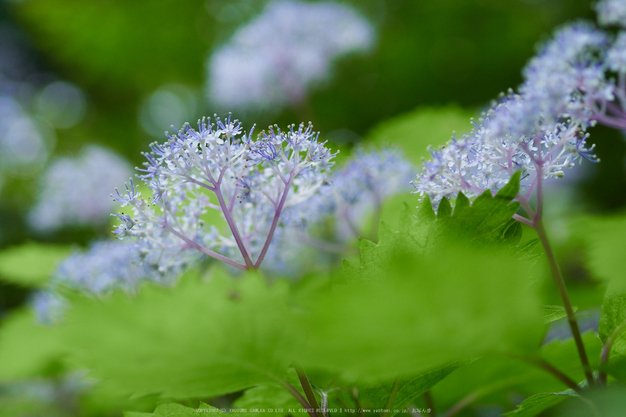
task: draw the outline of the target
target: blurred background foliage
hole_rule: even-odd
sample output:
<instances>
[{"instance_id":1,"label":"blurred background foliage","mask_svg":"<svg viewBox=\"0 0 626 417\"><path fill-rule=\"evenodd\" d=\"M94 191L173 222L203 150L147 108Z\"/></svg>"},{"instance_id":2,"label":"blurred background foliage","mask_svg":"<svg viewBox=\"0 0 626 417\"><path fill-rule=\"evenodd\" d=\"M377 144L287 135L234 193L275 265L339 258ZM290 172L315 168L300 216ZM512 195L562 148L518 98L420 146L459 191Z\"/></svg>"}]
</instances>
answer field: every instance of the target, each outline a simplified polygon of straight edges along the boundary
<instances>
[{"instance_id":1,"label":"blurred background foliage","mask_svg":"<svg viewBox=\"0 0 626 417\"><path fill-rule=\"evenodd\" d=\"M143 152L153 140L164 140L163 131L206 115L226 115L232 109L217 107L207 95L207 63L212 51L226 43L237 29L262 12L268 0L131 0L103 0L96 2L76 0L0 0L0 97L11 97L36 124L43 156L26 168L15 169L0 157L0 316L23 304L32 288L40 285L51 272L54 262L68 254L68 244L81 245L109 235L108 225L64 225L50 232L38 232L28 225L28 213L36 203L42 175L56 157L75 156L87 145L95 144L117 153L133 166L141 164ZM374 25L378 37L371 51L337 60L328 78L310 90L305 103L271 111L248 111L235 113L247 129L254 123L261 127L275 123L280 126L310 120L334 148L342 149L338 159L343 161L357 144L398 145L415 165L428 156L427 145L441 146L455 132L462 133L470 128L470 117L476 117L500 93L521 83L521 69L552 30L567 21L594 17L590 0L346 0ZM564 213L620 211L626 204L626 144L615 131L598 127L591 130L591 142L596 144L602 163L587 167L561 189L551 188L547 214L554 222L551 230L575 304L583 309L599 305L605 289L600 279L589 272L583 263L584 243L562 219ZM414 208L418 199L408 194L388 203L382 217L391 223L404 202ZM464 374L442 386L441 393L463 380ZM559 304L551 290L545 289L547 304ZM8 101L0 101L0 128L5 129L1 118ZM74 382L63 380L54 388L61 391ZM13 321L33 320L20 311ZM25 275L16 264L34 266ZM38 332L29 335L36 347ZM44 398L40 391L34 391L33 398Z\"/></svg>"},{"instance_id":2,"label":"blurred background foliage","mask_svg":"<svg viewBox=\"0 0 626 417\"><path fill-rule=\"evenodd\" d=\"M50 146L54 155L74 155L87 143L99 143L123 155L134 165L141 163L141 153L152 140L163 140L162 132L205 115L225 115L232 109L215 107L207 99L207 60L214 49L224 44L237 29L258 14L268 2L259 0L219 1L215 0L175 2L166 0L85 2L74 0L24 0L0 2L0 24L3 47L3 76L26 83L33 92L22 92L24 107L35 108L39 91L52 81L62 80L80 88L85 99L76 105L82 107L82 116L73 124L58 127L46 120L40 120L51 132ZM371 0L350 2L375 26L378 41L369 53L338 60L330 77L310 91L306 105L267 112L240 112L234 115L247 125L283 124L309 120L338 147L349 149L358 142L382 138L384 127L390 128L384 142L401 144L414 162L419 162L428 144L439 145L446 141L454 130L461 132L471 127L465 115L475 115L500 93L521 83L521 67L534 53L537 43L549 35L554 27L573 19L593 16L589 0L522 1L474 0L419 1L401 0ZM33 238L24 224L24 213L33 203L36 174L6 179L0 211L1 247ZM624 203L624 197L599 195L597 180L587 188L587 195L597 201L596 206L614 208ZM70 242L91 240L96 230L58 230L52 239ZM619 155L596 169L623 182L622 148ZM421 118L412 110L426 106L446 106L438 116L434 109ZM390 118L398 117L399 128L394 132ZM439 120L431 127L431 114Z\"/></svg>"}]
</instances>

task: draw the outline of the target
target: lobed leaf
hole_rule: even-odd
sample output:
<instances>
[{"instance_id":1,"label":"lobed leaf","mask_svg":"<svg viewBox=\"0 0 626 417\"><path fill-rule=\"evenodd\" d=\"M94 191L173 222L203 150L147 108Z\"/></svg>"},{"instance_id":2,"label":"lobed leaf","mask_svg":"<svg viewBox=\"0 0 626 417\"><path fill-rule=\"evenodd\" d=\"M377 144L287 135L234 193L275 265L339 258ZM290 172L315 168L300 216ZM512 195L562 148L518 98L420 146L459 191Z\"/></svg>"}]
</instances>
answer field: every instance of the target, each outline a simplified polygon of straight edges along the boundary
<instances>
[{"instance_id":1,"label":"lobed leaf","mask_svg":"<svg viewBox=\"0 0 626 417\"><path fill-rule=\"evenodd\" d=\"M74 365L91 369L95 377L113 381L121 390L138 395L155 393L171 398L211 397L238 391L259 384L277 381L283 377L301 340L298 331L292 327L292 310L288 303L288 287L286 282L276 282L270 288L258 275L250 274L236 281L217 271L208 283L190 273L174 288L168 289L146 285L134 300L121 293L103 300L75 299L62 330L65 344L73 347L71 361Z\"/></svg>"}]
</instances>

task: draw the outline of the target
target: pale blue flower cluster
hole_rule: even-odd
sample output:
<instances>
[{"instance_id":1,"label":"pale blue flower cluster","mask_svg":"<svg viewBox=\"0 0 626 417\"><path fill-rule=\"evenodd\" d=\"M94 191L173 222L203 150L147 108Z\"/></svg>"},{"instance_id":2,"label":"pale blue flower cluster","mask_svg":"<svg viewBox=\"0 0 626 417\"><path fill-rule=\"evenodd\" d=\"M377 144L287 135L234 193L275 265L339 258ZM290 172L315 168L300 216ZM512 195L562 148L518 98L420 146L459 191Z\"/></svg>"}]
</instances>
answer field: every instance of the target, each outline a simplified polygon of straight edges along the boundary
<instances>
[{"instance_id":1,"label":"pale blue flower cluster","mask_svg":"<svg viewBox=\"0 0 626 417\"><path fill-rule=\"evenodd\" d=\"M29 212L28 219L29 225L35 230L41 232L48 232L66 226L105 226L109 220L109 215L114 206L107 196L113 188L124 183L133 170L124 159L110 151L97 146L92 145L83 149L77 157L62 157L53 161L41 177L36 203Z\"/></svg>"},{"instance_id":2,"label":"pale blue flower cluster","mask_svg":"<svg viewBox=\"0 0 626 417\"><path fill-rule=\"evenodd\" d=\"M85 251L77 251L59 264L53 275L51 282L53 286L60 286L77 290L91 296L100 297L105 296L118 289L131 293L135 292L141 282L147 279L163 279L160 275L153 273L147 265L140 264L136 247L131 242L121 242L117 240L99 241L94 243Z\"/></svg>"},{"instance_id":3,"label":"pale blue flower cluster","mask_svg":"<svg viewBox=\"0 0 626 417\"><path fill-rule=\"evenodd\" d=\"M267 109L296 104L303 100L310 86L327 78L334 59L347 53L367 51L373 46L375 34L372 25L348 5L327 1L313 3L293 0L278 0L270 3L261 14L236 32L231 40L212 54L209 61L209 99L213 104L239 109Z\"/></svg>"},{"instance_id":4,"label":"pale blue flower cluster","mask_svg":"<svg viewBox=\"0 0 626 417\"><path fill-rule=\"evenodd\" d=\"M436 206L442 198L453 198L460 191L474 197L486 190L494 192L506 184L515 171L522 171L522 191L517 199L526 202L545 178L562 178L566 169L583 160L598 161L593 152L593 146L587 147L587 129L597 123L626 131L626 32L620 32L615 36L586 22L578 22L563 27L556 31L552 39L542 45L537 56L530 60L523 72L524 82L519 89L519 94L509 93L491 107L475 125L473 132L458 139L454 138L440 150L431 149L433 159L425 163L422 172L414 183L418 193L429 196ZM597 6L600 24L623 24L626 8L624 1L601 1Z\"/></svg>"},{"instance_id":5,"label":"pale blue flower cluster","mask_svg":"<svg viewBox=\"0 0 626 417\"><path fill-rule=\"evenodd\" d=\"M527 199L543 179L564 177L564 169L572 167L583 159L594 161L598 160L586 144L587 136L584 130L585 126L575 122L565 114L557 115L546 115L537 108L531 96L510 94L491 107L479 121L474 121L474 130L460 138L455 137L440 149L430 148L432 159L424 162L424 168L413 183L417 192L423 196L428 195L433 205L437 206L442 198L454 199L459 191L470 197L477 196L488 190L494 193L508 183L514 172L522 171L521 186Z\"/></svg>"},{"instance_id":6,"label":"pale blue flower cluster","mask_svg":"<svg viewBox=\"0 0 626 417\"><path fill-rule=\"evenodd\" d=\"M132 295L137 292L142 283L150 282L166 286L172 286L184 270L200 261L203 254L191 251L185 251L175 247L160 247L157 251L143 242L137 245L129 241L115 240L94 241L87 250L77 250L59 264L53 273L48 289L37 291L30 300L30 304L34 311L38 322L47 325L55 324L60 321L69 305L67 301L61 294L61 289L78 291L90 297L103 298L118 290Z\"/></svg>"},{"instance_id":7,"label":"pale blue flower cluster","mask_svg":"<svg viewBox=\"0 0 626 417\"><path fill-rule=\"evenodd\" d=\"M52 289L47 289L45 290L39 290L33 293L29 300L29 304L34 312L35 314L35 321L40 324L47 325L53 325L59 323L62 319L68 306L68 303L66 299Z\"/></svg>"},{"instance_id":8,"label":"pale blue flower cluster","mask_svg":"<svg viewBox=\"0 0 626 417\"><path fill-rule=\"evenodd\" d=\"M601 25L618 25L626 28L626 3L622 0L604 0L597 3L595 7L598 15L598 20Z\"/></svg>"},{"instance_id":9,"label":"pale blue flower cluster","mask_svg":"<svg viewBox=\"0 0 626 417\"><path fill-rule=\"evenodd\" d=\"M535 99L536 107L540 109L543 117L548 113L552 116L565 114L576 122L589 126L598 123L621 130L626 130L626 31L626 5L623 1L605 0L596 4L599 25L615 25L622 26L616 34L597 28L592 23L580 22L568 25L556 31L552 39L542 45L538 55L530 61L524 72L525 81L520 90L521 94L531 96Z\"/></svg>"},{"instance_id":10,"label":"pale blue flower cluster","mask_svg":"<svg viewBox=\"0 0 626 417\"><path fill-rule=\"evenodd\" d=\"M363 222L370 216L376 216L384 201L391 196L411 191L410 181L414 178L417 170L404 156L401 150L393 148L385 148L379 151L373 149L367 150L362 148L356 150L353 157L340 169L335 171L331 179L332 185L328 190L327 195L322 197L322 204L326 204L330 207L326 212L330 212L337 222L336 238L343 242L363 235Z\"/></svg>"},{"instance_id":11,"label":"pale blue flower cluster","mask_svg":"<svg viewBox=\"0 0 626 417\"><path fill-rule=\"evenodd\" d=\"M276 229L287 226L281 214L286 209L308 199L324 184L334 154L320 142L311 125L290 126L285 132L273 125L253 138L253 129L248 133L243 132L241 124L229 116L225 121L216 117L214 125L207 118L199 121L197 131L187 124L164 144L153 143L138 176L152 192L152 198L145 200L132 180L127 184L125 193L116 192L114 199L123 206L130 206L132 213L121 213L116 216L122 221L114 233L120 238L134 236L148 252L165 248L194 249L240 269L258 268L267 252ZM211 217L208 211L220 213L225 226L219 231L218 224L206 225L204 221Z\"/></svg>"}]
</instances>

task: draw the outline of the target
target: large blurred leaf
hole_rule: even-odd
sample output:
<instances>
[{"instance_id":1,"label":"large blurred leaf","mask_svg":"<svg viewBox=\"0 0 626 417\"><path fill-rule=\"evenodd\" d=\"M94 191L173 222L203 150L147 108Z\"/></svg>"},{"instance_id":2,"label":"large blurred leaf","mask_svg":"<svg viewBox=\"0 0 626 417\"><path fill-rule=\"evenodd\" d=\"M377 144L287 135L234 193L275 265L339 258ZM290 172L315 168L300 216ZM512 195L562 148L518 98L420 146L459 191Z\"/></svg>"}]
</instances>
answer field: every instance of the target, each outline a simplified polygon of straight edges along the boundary
<instances>
[{"instance_id":1,"label":"large blurred leaf","mask_svg":"<svg viewBox=\"0 0 626 417\"><path fill-rule=\"evenodd\" d=\"M65 246L42 244L32 242L19 246L10 248L0 252L0 279L10 282L25 286L39 286L45 283L50 277L56 267L57 263L68 256L70 252L70 248Z\"/></svg>"},{"instance_id":2,"label":"large blurred leaf","mask_svg":"<svg viewBox=\"0 0 626 417\"><path fill-rule=\"evenodd\" d=\"M149 91L166 82L180 82L199 85L202 80L204 61L214 26L211 17L204 9L204 2L199 0L181 2L172 0L135 0L131 1L115 0L94 3L77 0L31 0L15 3L15 11L29 31L38 47L47 52L49 59L62 69L61 73L71 73L72 77L103 92L115 91L127 94L134 91Z\"/></svg>"},{"instance_id":3,"label":"large blurred leaf","mask_svg":"<svg viewBox=\"0 0 626 417\"><path fill-rule=\"evenodd\" d=\"M481 251L468 246L452 245L430 252L428 256L408 252L396 254L391 251L377 253L378 246L368 244L360 267L349 270L351 279L347 285L339 286L321 299L311 301L314 311L305 323L308 338L299 359L305 366L338 370L348 379L385 382L397 376L409 376L424 372L453 361L495 351L532 351L538 346L543 328L536 288L531 288L532 273L526 265L503 251ZM412 244L409 236L404 246L400 243L396 246L399 252Z\"/></svg>"},{"instance_id":4,"label":"large blurred leaf","mask_svg":"<svg viewBox=\"0 0 626 417\"><path fill-rule=\"evenodd\" d=\"M56 328L44 326L36 323L33 312L26 309L14 312L0 323L0 381L22 379L42 375L53 371L59 366L61 358L65 349L60 339Z\"/></svg>"},{"instance_id":5,"label":"large blurred leaf","mask_svg":"<svg viewBox=\"0 0 626 417\"><path fill-rule=\"evenodd\" d=\"M383 122L372 129L364 140L379 145L391 145L401 147L409 159L417 165L421 165L423 157L428 159L429 155L427 149L430 145L438 147L447 142L455 131L461 133L470 130L471 126L469 122L473 112L453 106L445 107L429 107L419 108L411 112Z\"/></svg>"},{"instance_id":6,"label":"large blurred leaf","mask_svg":"<svg viewBox=\"0 0 626 417\"><path fill-rule=\"evenodd\" d=\"M288 290L286 282L276 282L270 287L257 275L248 275L237 280L230 279L223 273L216 273L209 282L203 282L192 275L185 277L175 288L165 289L153 286L145 286L136 298L130 300L126 295L118 294L104 300L76 299L69 313L63 330L66 344L73 347L72 363L93 370L93 375L114 382L120 389L137 394L159 393L166 397L181 398L214 396L237 391L262 383L276 382L283 378L300 338L290 324L291 310L286 301Z\"/></svg>"}]
</instances>

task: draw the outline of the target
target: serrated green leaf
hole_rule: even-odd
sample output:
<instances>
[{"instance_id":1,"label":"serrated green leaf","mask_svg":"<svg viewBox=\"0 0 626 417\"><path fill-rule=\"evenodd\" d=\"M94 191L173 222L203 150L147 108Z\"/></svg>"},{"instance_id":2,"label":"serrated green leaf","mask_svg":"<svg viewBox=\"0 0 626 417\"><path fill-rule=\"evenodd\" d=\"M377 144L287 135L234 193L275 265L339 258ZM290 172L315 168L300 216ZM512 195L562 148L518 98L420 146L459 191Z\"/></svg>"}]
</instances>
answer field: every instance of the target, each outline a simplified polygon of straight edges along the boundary
<instances>
[{"instance_id":1,"label":"serrated green leaf","mask_svg":"<svg viewBox=\"0 0 626 417\"><path fill-rule=\"evenodd\" d=\"M440 219L450 216L452 213L452 208L448 199L447 198L443 198L440 202L437 213L437 218Z\"/></svg>"},{"instance_id":2,"label":"serrated green leaf","mask_svg":"<svg viewBox=\"0 0 626 417\"><path fill-rule=\"evenodd\" d=\"M521 227L513 226L512 217L519 207L519 203L512 203L513 198L518 194L520 173L516 172L506 186L493 196L490 191L486 191L482 194L468 207L461 197L461 206L453 212L452 216L438 217L436 223L439 229L451 239L462 237L468 238L475 242L485 242L506 241L516 244L521 237Z\"/></svg>"},{"instance_id":3,"label":"serrated green leaf","mask_svg":"<svg viewBox=\"0 0 626 417\"><path fill-rule=\"evenodd\" d=\"M547 324L561 319L567 317L567 314L564 307L560 306L546 305L542 307L543 320L545 324ZM574 313L579 309L575 306L573 306Z\"/></svg>"},{"instance_id":4,"label":"serrated green leaf","mask_svg":"<svg viewBox=\"0 0 626 417\"><path fill-rule=\"evenodd\" d=\"M393 410L403 409L410 403L423 394L460 367L465 363L454 363L425 373L415 377L406 378L400 381L394 400L390 408ZM388 405L389 396L393 389L395 382L388 382L390 383L375 387L359 389L359 399L365 407L375 409L383 409ZM392 411L388 414L391 416L398 414L398 411Z\"/></svg>"},{"instance_id":5,"label":"serrated green leaf","mask_svg":"<svg viewBox=\"0 0 626 417\"><path fill-rule=\"evenodd\" d=\"M566 390L566 391L555 393L542 393L531 396L522 402L515 411L509 412L502 415L504 416L527 417L533 417L546 410L559 404L569 397L579 396L572 390Z\"/></svg>"},{"instance_id":6,"label":"serrated green leaf","mask_svg":"<svg viewBox=\"0 0 626 417\"><path fill-rule=\"evenodd\" d=\"M319 305L304 326L307 330L308 339L300 360L305 367L319 367L339 372L348 380L363 378L375 381L388 380L400 375L415 375L450 362L482 354L490 350L533 350L538 346L542 331L538 289L529 286L531 271L505 251L482 251L471 246L443 246L422 256L414 242L408 239L387 246L386 240L382 240L375 248L368 246L368 258L364 259L359 272L360 282L336 288L313 305Z\"/></svg>"},{"instance_id":7,"label":"serrated green leaf","mask_svg":"<svg viewBox=\"0 0 626 417\"><path fill-rule=\"evenodd\" d=\"M0 381L20 380L51 373L59 368L61 359L64 355L65 349L60 339L58 329L37 324L33 312L27 309L20 309L3 319L0 325Z\"/></svg>"},{"instance_id":8,"label":"serrated green leaf","mask_svg":"<svg viewBox=\"0 0 626 417\"><path fill-rule=\"evenodd\" d=\"M436 215L433 209L431 201L429 197L425 196L422 201L418 209L417 217L421 219L430 220L436 220Z\"/></svg>"},{"instance_id":9,"label":"serrated green leaf","mask_svg":"<svg viewBox=\"0 0 626 417\"><path fill-rule=\"evenodd\" d=\"M10 248L0 252L0 279L20 285L25 286L40 286L48 281L58 262L67 257L70 253L70 248L66 246L43 244L31 242L20 246Z\"/></svg>"},{"instance_id":10,"label":"serrated green leaf","mask_svg":"<svg viewBox=\"0 0 626 417\"><path fill-rule=\"evenodd\" d=\"M257 275L249 274L234 281L218 270L209 282L203 282L190 272L175 288L165 289L147 284L135 298L129 298L123 294L115 294L105 300L75 299L62 329L65 344L73 347L71 362L77 366L92 370L93 376L114 382L120 389L138 395L157 393L169 398L182 398L215 396L237 391L262 383L274 382L283 377L292 360L292 352L301 341L298 330L291 327L292 315L288 300L289 290L287 282L277 281L270 287Z\"/></svg>"}]
</instances>

